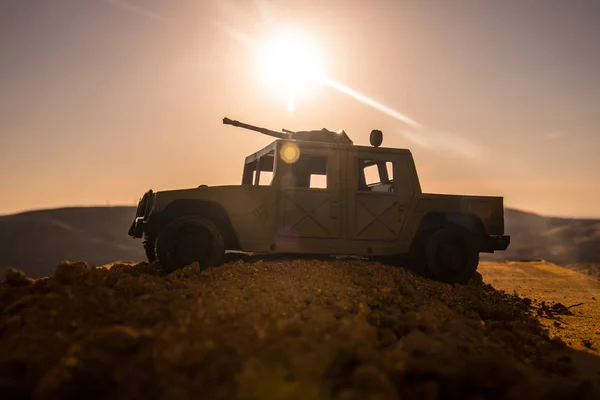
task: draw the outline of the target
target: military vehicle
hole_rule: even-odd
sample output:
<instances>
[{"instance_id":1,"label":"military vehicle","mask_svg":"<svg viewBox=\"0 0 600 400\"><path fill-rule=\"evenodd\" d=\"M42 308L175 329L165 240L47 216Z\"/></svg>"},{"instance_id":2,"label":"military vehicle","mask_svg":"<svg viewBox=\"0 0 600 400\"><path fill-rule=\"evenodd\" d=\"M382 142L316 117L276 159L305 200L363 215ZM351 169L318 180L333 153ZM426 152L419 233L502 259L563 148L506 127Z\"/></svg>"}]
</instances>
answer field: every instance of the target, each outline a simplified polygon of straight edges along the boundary
<instances>
[{"instance_id":1,"label":"military vehicle","mask_svg":"<svg viewBox=\"0 0 600 400\"><path fill-rule=\"evenodd\" d=\"M226 250L263 254L334 255L415 259L420 272L434 279L450 283L468 282L477 269L480 253L507 249L511 238L504 234L503 197L450 195L422 193L412 154L408 149L381 148L383 133L374 129L370 135L371 146L355 145L344 131L334 132L326 129L300 132L285 130L278 132L223 118L223 123L256 131L277 138L271 144L246 157L243 167L241 185L213 186L202 185L194 188L154 192L150 189L141 197L129 234L134 238L142 238L148 261L157 261L166 274L195 262L202 268L222 264Z\"/></svg>"}]
</instances>

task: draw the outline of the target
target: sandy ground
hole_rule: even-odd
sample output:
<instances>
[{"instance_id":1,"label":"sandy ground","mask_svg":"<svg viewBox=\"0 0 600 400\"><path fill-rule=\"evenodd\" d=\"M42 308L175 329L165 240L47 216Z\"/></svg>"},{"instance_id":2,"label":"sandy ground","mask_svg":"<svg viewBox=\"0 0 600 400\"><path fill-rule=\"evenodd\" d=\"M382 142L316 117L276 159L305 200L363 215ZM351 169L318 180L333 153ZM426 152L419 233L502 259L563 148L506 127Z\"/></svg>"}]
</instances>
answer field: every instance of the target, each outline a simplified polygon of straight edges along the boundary
<instances>
[{"instance_id":1,"label":"sandy ground","mask_svg":"<svg viewBox=\"0 0 600 400\"><path fill-rule=\"evenodd\" d=\"M481 262L479 270L485 282L490 284L497 288L511 293L516 292L519 296L534 299L533 306L540 307L542 300L549 305L559 303L567 307L573 315L566 315L562 313L542 313L539 320L549 329L551 336L560 337L571 347L600 356L600 279L586 275L546 262L507 262L501 263Z\"/></svg>"},{"instance_id":2,"label":"sandy ground","mask_svg":"<svg viewBox=\"0 0 600 400\"><path fill-rule=\"evenodd\" d=\"M467 285L449 285L424 279L402 268L359 260L268 259L246 258L200 272L192 266L163 277L154 264L115 265L110 268L90 268L84 263L60 264L52 277L33 281L17 272L8 272L0 288L0 399L110 398L115 399L411 399L600 399L600 357L588 348L574 349L546 334L547 319L537 315L540 309L553 316L561 308L540 307L538 303L511 294L512 289L540 300L560 300L562 304L584 301L584 305L572 309L576 316L562 316L564 328L553 332L572 341L574 348L581 339L591 337L594 326L574 323L594 310L590 298L582 299L582 288L598 289L580 277L547 271L547 266L482 264L483 279L507 290L502 292L483 282L480 275ZM572 286L570 294L558 288Z\"/></svg>"}]
</instances>

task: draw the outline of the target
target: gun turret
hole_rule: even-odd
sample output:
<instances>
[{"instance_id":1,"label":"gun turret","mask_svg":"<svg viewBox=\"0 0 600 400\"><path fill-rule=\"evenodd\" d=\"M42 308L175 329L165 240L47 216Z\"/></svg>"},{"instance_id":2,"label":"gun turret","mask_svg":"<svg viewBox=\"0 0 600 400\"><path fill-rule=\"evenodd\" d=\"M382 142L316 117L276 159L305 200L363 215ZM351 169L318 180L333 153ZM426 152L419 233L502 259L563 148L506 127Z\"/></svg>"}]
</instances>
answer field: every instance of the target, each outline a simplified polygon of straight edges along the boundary
<instances>
[{"instance_id":1,"label":"gun turret","mask_svg":"<svg viewBox=\"0 0 600 400\"><path fill-rule=\"evenodd\" d=\"M324 128L320 130L294 132L289 130L284 129L280 132L275 131L264 128L258 127L224 117L223 120L223 124L227 124L259 132L263 134L281 139L290 139L306 141L312 141L334 143L348 144L352 145L353 142L344 131L336 132L330 131Z\"/></svg>"},{"instance_id":2,"label":"gun turret","mask_svg":"<svg viewBox=\"0 0 600 400\"><path fill-rule=\"evenodd\" d=\"M223 120L223 124L227 124L259 132L263 134L281 139L290 139L294 132L290 131L280 132L274 131L264 128L258 127L224 117Z\"/></svg>"}]
</instances>

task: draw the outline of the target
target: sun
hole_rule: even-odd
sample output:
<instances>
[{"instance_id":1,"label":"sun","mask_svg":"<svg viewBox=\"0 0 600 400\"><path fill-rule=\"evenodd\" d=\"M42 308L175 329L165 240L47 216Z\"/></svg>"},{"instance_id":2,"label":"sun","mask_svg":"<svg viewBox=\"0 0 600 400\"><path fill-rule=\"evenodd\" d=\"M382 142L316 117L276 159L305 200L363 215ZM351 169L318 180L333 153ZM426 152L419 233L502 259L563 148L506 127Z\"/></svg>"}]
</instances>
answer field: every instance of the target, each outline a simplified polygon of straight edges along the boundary
<instances>
[{"instance_id":1,"label":"sun","mask_svg":"<svg viewBox=\"0 0 600 400\"><path fill-rule=\"evenodd\" d=\"M289 35L280 37L272 38L264 42L259 55L262 72L266 80L276 88L283 91L287 95L291 97L292 101L294 96L300 92L308 90L318 82L322 76L322 67L317 48L308 38L297 35Z\"/></svg>"}]
</instances>

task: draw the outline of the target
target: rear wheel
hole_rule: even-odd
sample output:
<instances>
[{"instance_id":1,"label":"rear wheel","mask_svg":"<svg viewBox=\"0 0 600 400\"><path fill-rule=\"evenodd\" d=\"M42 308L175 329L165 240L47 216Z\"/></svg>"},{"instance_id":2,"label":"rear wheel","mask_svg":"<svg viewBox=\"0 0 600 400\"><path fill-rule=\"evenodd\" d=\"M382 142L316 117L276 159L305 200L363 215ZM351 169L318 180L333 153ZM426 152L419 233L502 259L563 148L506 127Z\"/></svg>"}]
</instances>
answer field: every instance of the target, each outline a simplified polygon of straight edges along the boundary
<instances>
[{"instance_id":1,"label":"rear wheel","mask_svg":"<svg viewBox=\"0 0 600 400\"><path fill-rule=\"evenodd\" d=\"M434 232L425 243L423 255L423 260L427 275L437 280L449 283L465 283L472 278L477 268L479 261L479 253L475 241L470 238L468 231L460 227L452 225L448 225L441 228Z\"/></svg>"},{"instance_id":2,"label":"rear wheel","mask_svg":"<svg viewBox=\"0 0 600 400\"><path fill-rule=\"evenodd\" d=\"M157 238L155 251L156 257L162 267L163 271L169 273L193 263L197 262L201 269L211 266L220 265L223 261L225 250L224 240L218 228L210 220L200 217L189 216L176 219L169 223L159 234Z\"/></svg>"}]
</instances>

